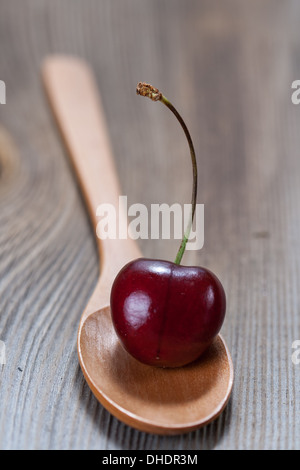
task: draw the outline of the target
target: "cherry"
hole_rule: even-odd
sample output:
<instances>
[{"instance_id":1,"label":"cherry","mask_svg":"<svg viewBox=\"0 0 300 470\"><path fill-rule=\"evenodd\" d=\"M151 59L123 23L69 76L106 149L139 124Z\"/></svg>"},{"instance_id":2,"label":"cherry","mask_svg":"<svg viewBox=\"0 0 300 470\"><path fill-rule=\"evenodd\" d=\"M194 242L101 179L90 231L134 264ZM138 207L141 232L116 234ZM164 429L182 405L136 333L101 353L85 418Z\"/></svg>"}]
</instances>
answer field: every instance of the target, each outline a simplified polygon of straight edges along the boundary
<instances>
[{"instance_id":1,"label":"cherry","mask_svg":"<svg viewBox=\"0 0 300 470\"><path fill-rule=\"evenodd\" d=\"M113 285L111 295L111 308L114 327L124 347L130 354L143 363L154 366L175 367L182 366L198 358L210 344L221 328L225 314L225 294L221 283L213 273L206 269L199 267L188 267L165 261L140 258L129 263L118 274Z\"/></svg>"},{"instance_id":2,"label":"cherry","mask_svg":"<svg viewBox=\"0 0 300 470\"><path fill-rule=\"evenodd\" d=\"M179 121L185 133L189 145L193 169L192 211L190 219L174 263L168 261L140 258L129 263L121 269L113 284L111 292L111 313L114 327L123 347L136 359L151 366L170 367L177 367L185 365L195 360L206 350L220 330L224 320L226 305L225 292L218 278L211 272L203 267L185 266L180 265L190 233L195 212L197 192L197 166L193 144L188 130L182 118L172 104L155 88L148 84L139 83L137 87L137 93L150 98L154 101L160 101L170 109Z\"/></svg>"}]
</instances>

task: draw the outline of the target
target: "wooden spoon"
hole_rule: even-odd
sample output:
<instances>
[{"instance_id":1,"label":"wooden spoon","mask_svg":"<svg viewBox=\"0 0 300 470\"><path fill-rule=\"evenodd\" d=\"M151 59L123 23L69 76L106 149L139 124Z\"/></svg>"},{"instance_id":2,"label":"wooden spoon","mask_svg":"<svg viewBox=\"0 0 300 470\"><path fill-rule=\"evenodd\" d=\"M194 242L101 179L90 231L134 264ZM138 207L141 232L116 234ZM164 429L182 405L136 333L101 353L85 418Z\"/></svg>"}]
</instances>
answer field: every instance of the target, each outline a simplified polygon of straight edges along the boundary
<instances>
[{"instance_id":1,"label":"wooden spoon","mask_svg":"<svg viewBox=\"0 0 300 470\"><path fill-rule=\"evenodd\" d=\"M80 364L84 375L92 391L99 401L116 417L139 430L161 434L176 434L193 430L210 422L220 414L227 404L233 386L233 367L229 352L222 337L218 336L205 355L195 362L182 368L170 369L155 368L141 364L124 351L119 342L112 325L110 311L110 293L112 282L119 271L128 261L142 256L134 240L128 239L124 240L112 239L101 240L97 238L101 269L101 274L93 294L80 320L77 345ZM118 209L120 190L116 175L103 112L93 75L88 66L79 59L61 56L51 56L43 63L42 74L48 97L72 161L87 204L94 229L97 225L97 207L103 203L113 204L119 217L127 224L127 216Z\"/></svg>"}]
</instances>

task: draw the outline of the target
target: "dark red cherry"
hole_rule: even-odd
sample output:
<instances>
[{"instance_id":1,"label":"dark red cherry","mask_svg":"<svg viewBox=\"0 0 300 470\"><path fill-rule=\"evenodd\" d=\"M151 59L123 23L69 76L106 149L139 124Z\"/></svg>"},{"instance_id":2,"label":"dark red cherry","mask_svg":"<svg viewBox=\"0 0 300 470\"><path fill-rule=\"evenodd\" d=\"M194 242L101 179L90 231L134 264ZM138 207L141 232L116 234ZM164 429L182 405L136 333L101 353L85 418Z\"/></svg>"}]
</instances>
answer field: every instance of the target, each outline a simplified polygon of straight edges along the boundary
<instances>
[{"instance_id":1,"label":"dark red cherry","mask_svg":"<svg viewBox=\"0 0 300 470\"><path fill-rule=\"evenodd\" d=\"M148 97L154 101L160 101L170 109L178 120L185 134L189 145L193 170L192 209L190 218L174 263L166 261L146 259L141 258L131 262L122 269L117 276L112 287L111 296L111 309L113 324L122 344L129 353L141 362L154 366L171 367L182 366L195 360L205 351L219 331L224 320L226 304L225 295L222 285L215 275L208 270L200 267L185 267L180 265L189 237L194 218L197 198L197 163L193 143L186 125L178 112L167 98L150 84L140 82L137 86L137 94Z\"/></svg>"},{"instance_id":2,"label":"dark red cherry","mask_svg":"<svg viewBox=\"0 0 300 470\"><path fill-rule=\"evenodd\" d=\"M114 327L123 346L130 354L143 363L154 366L169 367L175 367L182 366L195 360L206 350L220 330L224 319L226 304L225 295L222 285L216 276L208 270L200 267L186 267L167 261L140 258L127 264L118 274L112 287L111 296L111 310Z\"/></svg>"}]
</instances>

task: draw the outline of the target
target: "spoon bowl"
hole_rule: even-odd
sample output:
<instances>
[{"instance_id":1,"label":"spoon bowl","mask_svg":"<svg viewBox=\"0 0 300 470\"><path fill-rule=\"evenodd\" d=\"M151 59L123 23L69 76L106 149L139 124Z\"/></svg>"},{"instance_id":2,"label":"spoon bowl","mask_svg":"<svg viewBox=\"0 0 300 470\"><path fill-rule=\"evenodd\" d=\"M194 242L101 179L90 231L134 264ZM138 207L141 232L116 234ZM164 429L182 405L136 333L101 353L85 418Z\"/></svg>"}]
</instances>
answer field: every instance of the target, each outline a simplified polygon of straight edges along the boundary
<instances>
[{"instance_id":1,"label":"spoon bowl","mask_svg":"<svg viewBox=\"0 0 300 470\"><path fill-rule=\"evenodd\" d=\"M219 336L200 359L182 368L171 368L165 369L148 366L139 362L127 353L122 347L114 331L111 319L110 308L108 307L92 314L82 323L78 338L78 347L80 363L87 382L97 399L115 416L124 422L140 430L161 434L175 434L191 431L207 424L218 416L223 410L227 403L230 392L232 377L228 351L223 339Z\"/></svg>"},{"instance_id":2,"label":"spoon bowl","mask_svg":"<svg viewBox=\"0 0 300 470\"><path fill-rule=\"evenodd\" d=\"M233 366L229 351L222 337L218 335L205 353L197 360L181 368L156 368L142 364L128 354L120 344L112 323L109 303L111 287L118 272L126 263L142 256L137 245L131 238L119 240L97 238L100 263L100 276L95 289L80 320L77 341L78 357L84 376L91 390L104 407L123 422L142 431L170 435L191 431L211 422L223 411L229 399L233 384ZM44 63L42 69L43 80L49 100L79 181L95 232L97 228L97 207L103 203L109 203L115 206L119 223L127 223L127 218L118 207L120 190L111 152L102 106L93 75L88 65L76 58L61 56L50 56Z\"/></svg>"}]
</instances>

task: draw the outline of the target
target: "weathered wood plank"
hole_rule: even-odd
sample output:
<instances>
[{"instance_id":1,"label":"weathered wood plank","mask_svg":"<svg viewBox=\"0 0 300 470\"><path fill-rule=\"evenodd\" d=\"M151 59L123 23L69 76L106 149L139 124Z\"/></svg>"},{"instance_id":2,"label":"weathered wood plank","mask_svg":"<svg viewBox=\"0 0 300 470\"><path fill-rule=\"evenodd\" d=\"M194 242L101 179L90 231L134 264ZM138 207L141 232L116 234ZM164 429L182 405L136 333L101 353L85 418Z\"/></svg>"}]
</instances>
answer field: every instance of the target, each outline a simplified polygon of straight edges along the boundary
<instances>
[{"instance_id":1,"label":"weathered wood plank","mask_svg":"<svg viewBox=\"0 0 300 470\"><path fill-rule=\"evenodd\" d=\"M299 307L300 257L299 235L300 167L300 108L291 104L291 82L300 77L299 3L294 1L188 0L123 1L67 0L0 0L0 78L7 84L7 103L0 106L0 339L6 343L7 364L0 368L0 448L53 449L119 449L300 448L300 368L291 362L292 342L300 337ZM146 80L159 87L179 108L189 125L197 151L199 166L199 202L205 203L205 245L201 253L189 253L185 262L205 265L217 273L224 283L228 299L228 313L222 332L232 353L236 374L233 396L227 409L215 423L188 435L169 438L140 433L115 420L97 403L83 379L76 356L76 334L80 315L93 289L98 273L97 252L84 205L47 105L39 78L39 67L44 55L54 52L73 53L86 58L94 68L102 96L121 182L129 203L186 202L190 200L190 172L185 141L168 110L135 96L136 81ZM176 241L142 241L141 248L146 256L173 259L177 249Z\"/></svg>"}]
</instances>

